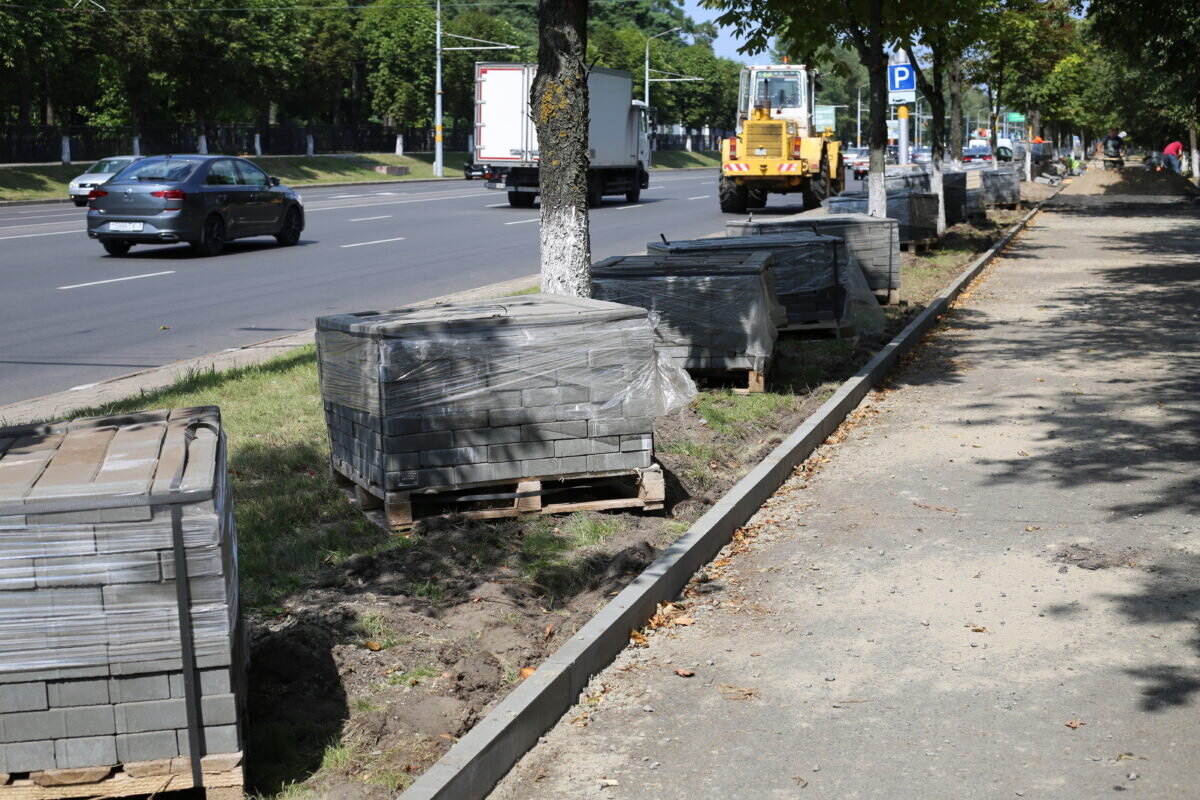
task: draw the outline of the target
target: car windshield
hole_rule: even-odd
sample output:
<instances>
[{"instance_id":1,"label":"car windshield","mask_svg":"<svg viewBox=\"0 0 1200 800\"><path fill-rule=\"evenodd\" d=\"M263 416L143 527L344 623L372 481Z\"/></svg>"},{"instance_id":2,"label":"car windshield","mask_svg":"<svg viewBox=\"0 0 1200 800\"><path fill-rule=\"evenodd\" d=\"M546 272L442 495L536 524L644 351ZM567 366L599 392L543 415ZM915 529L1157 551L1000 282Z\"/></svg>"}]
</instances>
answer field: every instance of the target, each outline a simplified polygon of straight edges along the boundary
<instances>
[{"instance_id":1,"label":"car windshield","mask_svg":"<svg viewBox=\"0 0 1200 800\"><path fill-rule=\"evenodd\" d=\"M162 159L148 159L138 162L122 173L120 177L122 181L147 181L170 182L185 181L201 161L176 158L164 158Z\"/></svg>"},{"instance_id":2,"label":"car windshield","mask_svg":"<svg viewBox=\"0 0 1200 800\"><path fill-rule=\"evenodd\" d=\"M84 174L93 173L109 174L119 172L122 168L131 163L132 159L111 158L99 161L86 170Z\"/></svg>"}]
</instances>

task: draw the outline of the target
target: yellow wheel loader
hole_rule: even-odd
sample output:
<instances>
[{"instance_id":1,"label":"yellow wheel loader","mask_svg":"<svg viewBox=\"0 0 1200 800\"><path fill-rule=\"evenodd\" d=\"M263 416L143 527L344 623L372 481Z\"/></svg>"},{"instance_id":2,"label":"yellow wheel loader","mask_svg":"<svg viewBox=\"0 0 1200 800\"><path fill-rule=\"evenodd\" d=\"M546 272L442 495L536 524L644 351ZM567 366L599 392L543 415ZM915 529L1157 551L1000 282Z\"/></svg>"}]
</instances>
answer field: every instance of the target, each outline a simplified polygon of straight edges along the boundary
<instances>
[{"instance_id":1,"label":"yellow wheel loader","mask_svg":"<svg viewBox=\"0 0 1200 800\"><path fill-rule=\"evenodd\" d=\"M736 134L722 141L719 198L721 211L729 213L740 213L765 206L768 193L801 193L805 209L817 207L822 200L841 191L843 182L838 143L828 128L820 132L814 129L815 74L801 65L746 66L741 72Z\"/></svg>"}]
</instances>

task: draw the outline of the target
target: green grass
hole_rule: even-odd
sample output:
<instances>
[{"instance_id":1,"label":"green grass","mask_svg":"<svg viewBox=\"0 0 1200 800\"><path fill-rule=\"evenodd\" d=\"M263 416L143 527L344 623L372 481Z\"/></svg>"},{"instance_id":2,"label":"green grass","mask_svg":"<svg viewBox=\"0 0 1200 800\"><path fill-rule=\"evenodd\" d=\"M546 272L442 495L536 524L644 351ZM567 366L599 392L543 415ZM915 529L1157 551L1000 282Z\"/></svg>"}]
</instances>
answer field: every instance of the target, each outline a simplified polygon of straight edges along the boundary
<instances>
[{"instance_id":1,"label":"green grass","mask_svg":"<svg viewBox=\"0 0 1200 800\"><path fill-rule=\"evenodd\" d=\"M502 295L504 297L521 296L537 294L541 293L541 287L536 285Z\"/></svg>"},{"instance_id":2,"label":"green grass","mask_svg":"<svg viewBox=\"0 0 1200 800\"><path fill-rule=\"evenodd\" d=\"M433 153L413 153L405 156L389 154L360 154L341 156L332 155L267 157L251 160L286 184L293 185L390 180L424 179L433 177ZM68 182L85 171L91 162L79 162L71 165L41 165L26 167L0 167L0 200L19 201L46 199L66 199ZM445 152L445 178L462 178L462 168L467 158L465 152ZM373 170L378 165L408 166L411 174L403 177L383 175Z\"/></svg>"},{"instance_id":3,"label":"green grass","mask_svg":"<svg viewBox=\"0 0 1200 800\"><path fill-rule=\"evenodd\" d=\"M359 615L354 625L354 630L364 642L369 640L379 644L382 649L388 649L404 642L404 637L398 636L388 621L383 615L376 612L370 612Z\"/></svg>"},{"instance_id":4,"label":"green grass","mask_svg":"<svg viewBox=\"0 0 1200 800\"><path fill-rule=\"evenodd\" d=\"M401 686L414 687L419 685L425 681L436 677L440 674L439 670L430 665L425 665L406 671L392 674L388 676L387 682L394 686Z\"/></svg>"},{"instance_id":5,"label":"green grass","mask_svg":"<svg viewBox=\"0 0 1200 800\"><path fill-rule=\"evenodd\" d=\"M577 512L565 518L538 517L527 520L521 541L518 559L525 579L556 594L574 591L586 585L606 565L606 559L586 550L601 544L621 531L623 524L619 517L583 512Z\"/></svg>"},{"instance_id":6,"label":"green grass","mask_svg":"<svg viewBox=\"0 0 1200 800\"><path fill-rule=\"evenodd\" d=\"M693 152L669 150L660 150L654 152L651 159L653 168L664 169L699 167L720 167L720 153L716 151L701 151Z\"/></svg>"},{"instance_id":7,"label":"green grass","mask_svg":"<svg viewBox=\"0 0 1200 800\"><path fill-rule=\"evenodd\" d=\"M357 511L328 476L328 443L317 377L314 346L308 346L265 363L217 373L210 370L188 373L173 386L99 408L79 412L73 416L120 413L159 408L219 405L229 442L229 467L235 502L242 598L247 610L274 609L287 594L309 585L327 563L337 563L354 553L372 553L393 547L411 547L411 538L388 536Z\"/></svg>"}]
</instances>

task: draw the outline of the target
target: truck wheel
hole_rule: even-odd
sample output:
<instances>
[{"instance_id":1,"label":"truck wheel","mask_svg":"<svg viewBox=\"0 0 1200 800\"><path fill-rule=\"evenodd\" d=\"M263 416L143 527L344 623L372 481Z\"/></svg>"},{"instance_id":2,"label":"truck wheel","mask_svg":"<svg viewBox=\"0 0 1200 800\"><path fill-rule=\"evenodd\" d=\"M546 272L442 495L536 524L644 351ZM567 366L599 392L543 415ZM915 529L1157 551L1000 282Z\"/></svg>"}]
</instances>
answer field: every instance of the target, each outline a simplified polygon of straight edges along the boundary
<instances>
[{"instance_id":1,"label":"truck wheel","mask_svg":"<svg viewBox=\"0 0 1200 800\"><path fill-rule=\"evenodd\" d=\"M599 207L603 200L603 186L601 181L597 179L593 179L588 181L587 192L587 201L589 208Z\"/></svg>"},{"instance_id":2,"label":"truck wheel","mask_svg":"<svg viewBox=\"0 0 1200 800\"><path fill-rule=\"evenodd\" d=\"M510 207L517 208L533 208L536 196L532 193L509 191L508 196Z\"/></svg>"},{"instance_id":3,"label":"truck wheel","mask_svg":"<svg viewBox=\"0 0 1200 800\"><path fill-rule=\"evenodd\" d=\"M725 213L745 213L747 209L747 192L745 188L738 186L732 179L721 177L719 185L719 202L721 211Z\"/></svg>"},{"instance_id":4,"label":"truck wheel","mask_svg":"<svg viewBox=\"0 0 1200 800\"><path fill-rule=\"evenodd\" d=\"M748 189L746 192L746 204L748 208L762 208L766 206L767 202L767 191L762 189Z\"/></svg>"},{"instance_id":5,"label":"truck wheel","mask_svg":"<svg viewBox=\"0 0 1200 800\"><path fill-rule=\"evenodd\" d=\"M626 192L625 194L625 198L628 203L637 203L640 198L641 191L640 187Z\"/></svg>"}]
</instances>

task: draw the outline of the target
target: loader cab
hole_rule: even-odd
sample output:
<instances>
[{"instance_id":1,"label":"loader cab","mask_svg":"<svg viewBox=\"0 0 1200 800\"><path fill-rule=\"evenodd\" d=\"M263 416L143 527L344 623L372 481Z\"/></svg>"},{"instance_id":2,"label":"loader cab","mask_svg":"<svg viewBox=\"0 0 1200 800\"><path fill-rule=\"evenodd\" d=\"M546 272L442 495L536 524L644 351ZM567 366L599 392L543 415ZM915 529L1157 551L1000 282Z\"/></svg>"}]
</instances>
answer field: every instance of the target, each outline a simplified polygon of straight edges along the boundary
<instances>
[{"instance_id":1,"label":"loader cab","mask_svg":"<svg viewBox=\"0 0 1200 800\"><path fill-rule=\"evenodd\" d=\"M796 123L800 127L799 135L804 136L810 135L810 98L811 90L808 72L804 65L746 66L741 72L739 91L738 115L739 131L746 120L755 119L785 120Z\"/></svg>"}]
</instances>

